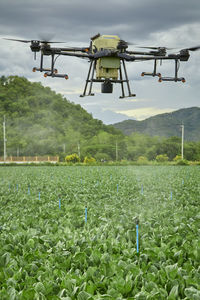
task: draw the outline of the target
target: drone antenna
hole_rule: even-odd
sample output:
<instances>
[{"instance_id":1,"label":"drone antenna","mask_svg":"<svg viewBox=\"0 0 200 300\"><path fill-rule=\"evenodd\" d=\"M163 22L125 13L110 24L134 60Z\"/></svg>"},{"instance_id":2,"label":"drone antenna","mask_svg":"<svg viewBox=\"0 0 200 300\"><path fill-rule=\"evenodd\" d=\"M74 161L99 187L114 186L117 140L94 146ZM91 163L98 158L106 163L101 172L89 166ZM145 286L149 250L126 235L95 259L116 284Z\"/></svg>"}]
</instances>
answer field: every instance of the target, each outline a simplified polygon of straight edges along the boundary
<instances>
[{"instance_id":1,"label":"drone antenna","mask_svg":"<svg viewBox=\"0 0 200 300\"><path fill-rule=\"evenodd\" d=\"M100 33L97 34L92 37L91 38L92 41L99 37L100 37Z\"/></svg>"}]
</instances>

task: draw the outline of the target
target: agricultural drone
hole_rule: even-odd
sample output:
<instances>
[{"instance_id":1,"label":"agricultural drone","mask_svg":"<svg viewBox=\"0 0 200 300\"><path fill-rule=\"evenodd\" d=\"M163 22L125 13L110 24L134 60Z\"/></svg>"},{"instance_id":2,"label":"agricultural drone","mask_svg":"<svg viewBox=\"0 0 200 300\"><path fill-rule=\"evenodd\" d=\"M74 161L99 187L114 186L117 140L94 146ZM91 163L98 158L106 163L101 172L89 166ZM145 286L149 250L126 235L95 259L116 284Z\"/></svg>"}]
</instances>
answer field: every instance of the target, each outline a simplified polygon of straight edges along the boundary
<instances>
[{"instance_id":1,"label":"agricultural drone","mask_svg":"<svg viewBox=\"0 0 200 300\"><path fill-rule=\"evenodd\" d=\"M103 35L97 34L91 38L89 47L52 47L50 43L60 43L58 42L51 42L44 40L30 40L8 39L6 40L16 41L26 43L30 43L30 47L35 57L37 52L41 52L40 65L39 67L34 67L33 71L45 72L43 77L48 77L48 76L68 79L68 74L59 74L55 67L56 59L61 56L72 56L90 60L90 64L84 90L81 97L95 95L92 92L93 83L101 83L101 93L113 93L113 83L120 83L122 94L119 98L131 97L136 96L131 91L127 72L125 62L152 61L154 62L152 72L142 72L141 76L149 76L158 77L158 82L166 81L185 82L185 77L178 77L178 73L180 61L188 61L190 56L189 52L199 50L200 46L182 49L176 54L167 54L168 47L140 47L148 50L142 51L128 51L128 44L126 41L122 40L116 35ZM161 73L157 72L157 63L164 60L173 60L175 64L175 74L171 77L162 77ZM44 56L51 56L51 64L50 68L46 68L43 66ZM128 95L126 97L124 87L125 83L127 86Z\"/></svg>"}]
</instances>

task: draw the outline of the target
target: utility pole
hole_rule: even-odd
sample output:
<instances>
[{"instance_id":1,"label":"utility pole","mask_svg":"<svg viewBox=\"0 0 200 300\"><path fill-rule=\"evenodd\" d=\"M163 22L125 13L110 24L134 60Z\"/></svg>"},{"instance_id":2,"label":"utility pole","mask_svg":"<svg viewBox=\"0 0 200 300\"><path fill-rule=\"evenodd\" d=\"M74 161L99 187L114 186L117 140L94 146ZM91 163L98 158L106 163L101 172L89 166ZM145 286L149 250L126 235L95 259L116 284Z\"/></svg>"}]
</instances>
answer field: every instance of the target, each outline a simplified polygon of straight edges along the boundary
<instances>
[{"instance_id":1,"label":"utility pole","mask_svg":"<svg viewBox=\"0 0 200 300\"><path fill-rule=\"evenodd\" d=\"M79 141L77 145L78 149L78 153L79 159L81 154L80 151L80 144Z\"/></svg>"},{"instance_id":2,"label":"utility pole","mask_svg":"<svg viewBox=\"0 0 200 300\"><path fill-rule=\"evenodd\" d=\"M118 144L116 140L116 161L118 161Z\"/></svg>"},{"instance_id":3,"label":"utility pole","mask_svg":"<svg viewBox=\"0 0 200 300\"><path fill-rule=\"evenodd\" d=\"M181 157L183 161L184 155L184 125L182 124L181 126L182 132L181 147Z\"/></svg>"},{"instance_id":4,"label":"utility pole","mask_svg":"<svg viewBox=\"0 0 200 300\"><path fill-rule=\"evenodd\" d=\"M4 145L4 162L5 162L7 157L6 152L6 127L5 118L5 114L4 116L3 127L3 131Z\"/></svg>"},{"instance_id":5,"label":"utility pole","mask_svg":"<svg viewBox=\"0 0 200 300\"><path fill-rule=\"evenodd\" d=\"M63 147L63 151L65 154L66 150L66 146L64 142Z\"/></svg>"}]
</instances>

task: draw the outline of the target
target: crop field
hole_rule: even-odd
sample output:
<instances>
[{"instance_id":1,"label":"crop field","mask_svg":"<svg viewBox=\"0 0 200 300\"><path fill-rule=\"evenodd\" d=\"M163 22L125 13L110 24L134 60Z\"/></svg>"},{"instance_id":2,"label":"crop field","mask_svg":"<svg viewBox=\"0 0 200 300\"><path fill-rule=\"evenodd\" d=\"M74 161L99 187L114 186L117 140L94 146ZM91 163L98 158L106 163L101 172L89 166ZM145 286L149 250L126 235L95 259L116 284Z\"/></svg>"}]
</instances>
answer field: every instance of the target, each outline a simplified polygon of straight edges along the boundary
<instances>
[{"instance_id":1,"label":"crop field","mask_svg":"<svg viewBox=\"0 0 200 300\"><path fill-rule=\"evenodd\" d=\"M200 298L200 167L150 166L111 167L107 166L63 167L59 166L39 167L0 167L0 300L60 299L65 300L76 299L81 300L104 299L114 300L129 299L159 299L170 300L181 299L196 300Z\"/></svg>"}]
</instances>

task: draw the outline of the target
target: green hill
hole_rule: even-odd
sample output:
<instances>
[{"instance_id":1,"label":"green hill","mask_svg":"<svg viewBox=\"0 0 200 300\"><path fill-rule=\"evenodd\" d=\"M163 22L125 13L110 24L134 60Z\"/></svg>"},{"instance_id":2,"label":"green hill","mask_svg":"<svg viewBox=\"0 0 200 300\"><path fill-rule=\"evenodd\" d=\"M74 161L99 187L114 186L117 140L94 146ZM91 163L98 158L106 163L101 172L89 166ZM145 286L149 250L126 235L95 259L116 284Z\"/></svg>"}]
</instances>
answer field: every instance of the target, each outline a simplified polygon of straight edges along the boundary
<instances>
[{"instance_id":1,"label":"green hill","mask_svg":"<svg viewBox=\"0 0 200 300\"><path fill-rule=\"evenodd\" d=\"M200 141L200 107L193 107L191 108L181 109L170 113L166 113L154 116L142 121L131 120L127 120L119 123L113 124L114 127L121 130L125 135L129 135L135 132L146 134L152 136L158 136L167 137L176 136L181 137L181 130L180 125L184 123L184 136L185 140L192 141Z\"/></svg>"},{"instance_id":2,"label":"green hill","mask_svg":"<svg viewBox=\"0 0 200 300\"><path fill-rule=\"evenodd\" d=\"M80 106L70 102L60 94L57 94L48 87L43 87L40 83L30 82L25 78L16 76L2 77L0 79L0 156L4 154L3 135L3 125L4 115L6 119L7 156L13 156L58 155L62 161L66 155L74 153L80 154L82 162L85 156L93 156L99 161L104 160L108 161L121 160L138 160L140 156L145 157L149 160L155 160L157 155L166 154L171 161L181 150L181 137L180 124L184 121L186 138L192 140L200 140L199 133L200 108L185 109L169 114L159 115L148 119L144 121L125 121L116 125L117 129L110 125L105 125L99 120L94 119L91 115ZM189 160L200 160L200 142L184 142L184 157ZM130 135L126 137L121 131ZM155 138L150 135L157 135ZM172 135L177 137L168 137Z\"/></svg>"},{"instance_id":3,"label":"green hill","mask_svg":"<svg viewBox=\"0 0 200 300\"><path fill-rule=\"evenodd\" d=\"M61 94L57 94L48 87L43 87L40 83L30 82L25 78L16 76L3 77L3 75L0 79L0 140L3 141L3 119L5 114L6 118L6 127L7 149L7 154L16 156L17 152L20 155L32 155L59 154L63 152L68 153L77 152L78 143L81 147L82 156L88 153L99 152L101 153L106 151L103 147L97 146L99 141L116 139L116 136L120 137L123 134L113 127L104 125L101 121L95 119L79 105L72 104L65 98ZM3 142L0 142L0 155L3 155ZM114 149L110 156L114 155ZM91 148L100 148L98 149L88 149Z\"/></svg>"}]
</instances>

